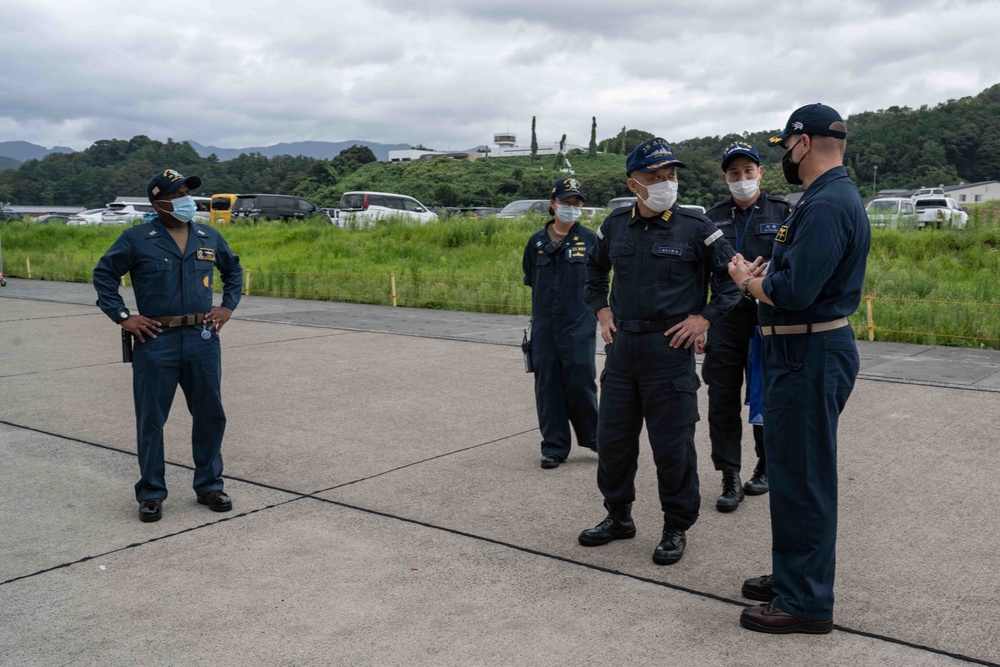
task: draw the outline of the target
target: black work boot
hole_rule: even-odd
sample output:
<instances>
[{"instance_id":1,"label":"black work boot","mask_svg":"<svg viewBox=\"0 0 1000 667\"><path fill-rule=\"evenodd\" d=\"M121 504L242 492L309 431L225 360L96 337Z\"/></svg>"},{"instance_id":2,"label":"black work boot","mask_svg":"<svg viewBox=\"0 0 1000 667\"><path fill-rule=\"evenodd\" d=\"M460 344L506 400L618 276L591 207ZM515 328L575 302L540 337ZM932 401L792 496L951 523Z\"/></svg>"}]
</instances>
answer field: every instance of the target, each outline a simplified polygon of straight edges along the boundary
<instances>
[{"instance_id":1,"label":"black work boot","mask_svg":"<svg viewBox=\"0 0 1000 667\"><path fill-rule=\"evenodd\" d=\"M765 461L759 458L752 476L744 485L744 490L747 495L760 495L768 493L769 487Z\"/></svg>"},{"instance_id":2,"label":"black work boot","mask_svg":"<svg viewBox=\"0 0 1000 667\"><path fill-rule=\"evenodd\" d=\"M661 541L655 549L652 556L653 562L659 565L667 565L676 563L682 558L686 544L686 536L685 531L670 526L670 523L665 523Z\"/></svg>"},{"instance_id":3,"label":"black work boot","mask_svg":"<svg viewBox=\"0 0 1000 667\"><path fill-rule=\"evenodd\" d=\"M737 509L739 504L745 497L740 478L739 473L735 471L723 471L722 492L717 501L717 510L721 512L731 512Z\"/></svg>"},{"instance_id":4,"label":"black work boot","mask_svg":"<svg viewBox=\"0 0 1000 667\"><path fill-rule=\"evenodd\" d=\"M632 539L636 533L635 526L631 516L631 503L612 504L605 501L604 505L610 514L599 524L593 528L587 529L581 532L578 538L580 544L584 546L600 546L618 539Z\"/></svg>"}]
</instances>

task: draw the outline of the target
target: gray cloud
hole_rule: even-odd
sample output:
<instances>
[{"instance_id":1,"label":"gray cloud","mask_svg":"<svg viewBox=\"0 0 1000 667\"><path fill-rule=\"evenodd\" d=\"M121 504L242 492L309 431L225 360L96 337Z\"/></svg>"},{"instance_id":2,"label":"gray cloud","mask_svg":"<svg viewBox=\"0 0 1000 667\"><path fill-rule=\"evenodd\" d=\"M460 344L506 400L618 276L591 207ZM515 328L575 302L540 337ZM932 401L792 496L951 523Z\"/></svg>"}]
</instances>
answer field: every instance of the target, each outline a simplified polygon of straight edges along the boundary
<instances>
[{"instance_id":1,"label":"gray cloud","mask_svg":"<svg viewBox=\"0 0 1000 667\"><path fill-rule=\"evenodd\" d=\"M493 132L509 128L527 143L532 116L537 116L540 141L555 141L565 132L572 143L588 142L591 116L598 117L598 138L614 135L622 125L661 133L674 140L780 127L793 107L822 100L846 114L898 105L916 107L976 93L997 82L1000 60L994 47L993 26L1000 24L1000 3L972 0L847 0L837 3L707 1L685 8L638 0L590 5L570 1L488 0L469 4L446 1L298 2L276 6L263 0L218 0L200 5L197 14L161 20L142 6L120 0L89 0L78 8L55 0L15 0L0 28L0 140L16 139L84 148L96 139L144 134L159 139L189 139L220 146L265 145L282 141L365 139L459 148L490 142Z\"/></svg>"}]
</instances>

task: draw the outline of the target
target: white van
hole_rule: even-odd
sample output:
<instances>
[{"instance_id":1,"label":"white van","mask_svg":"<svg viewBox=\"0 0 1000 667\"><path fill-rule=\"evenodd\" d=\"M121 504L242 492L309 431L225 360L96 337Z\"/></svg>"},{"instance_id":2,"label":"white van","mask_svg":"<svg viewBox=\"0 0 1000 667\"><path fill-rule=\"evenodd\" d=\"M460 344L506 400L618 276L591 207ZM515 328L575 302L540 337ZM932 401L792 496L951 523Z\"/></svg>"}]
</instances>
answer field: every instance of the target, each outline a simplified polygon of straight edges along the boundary
<instances>
[{"instance_id":1,"label":"white van","mask_svg":"<svg viewBox=\"0 0 1000 667\"><path fill-rule=\"evenodd\" d=\"M341 198L339 210L333 211L330 217L333 225L339 227L346 227L354 223L362 227L370 226L375 220L394 217L416 221L422 224L432 220L436 220L438 216L413 197L392 193L361 191L345 192Z\"/></svg>"}]
</instances>

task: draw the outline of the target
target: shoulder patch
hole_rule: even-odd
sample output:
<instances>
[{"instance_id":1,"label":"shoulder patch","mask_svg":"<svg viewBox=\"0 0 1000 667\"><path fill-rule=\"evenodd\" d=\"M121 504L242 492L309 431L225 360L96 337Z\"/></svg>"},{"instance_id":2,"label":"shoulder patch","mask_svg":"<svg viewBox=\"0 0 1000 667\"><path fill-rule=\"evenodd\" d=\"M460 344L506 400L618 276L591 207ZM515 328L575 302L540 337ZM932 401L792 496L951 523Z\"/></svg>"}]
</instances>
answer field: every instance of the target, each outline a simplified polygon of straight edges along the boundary
<instances>
[{"instance_id":1,"label":"shoulder patch","mask_svg":"<svg viewBox=\"0 0 1000 667\"><path fill-rule=\"evenodd\" d=\"M708 246L715 242L718 239L723 236L723 232L721 230L717 230L706 238L703 245Z\"/></svg>"},{"instance_id":2,"label":"shoulder patch","mask_svg":"<svg viewBox=\"0 0 1000 667\"><path fill-rule=\"evenodd\" d=\"M597 233L597 238L603 240L604 238L604 234L603 236L602 228L598 228Z\"/></svg>"}]
</instances>

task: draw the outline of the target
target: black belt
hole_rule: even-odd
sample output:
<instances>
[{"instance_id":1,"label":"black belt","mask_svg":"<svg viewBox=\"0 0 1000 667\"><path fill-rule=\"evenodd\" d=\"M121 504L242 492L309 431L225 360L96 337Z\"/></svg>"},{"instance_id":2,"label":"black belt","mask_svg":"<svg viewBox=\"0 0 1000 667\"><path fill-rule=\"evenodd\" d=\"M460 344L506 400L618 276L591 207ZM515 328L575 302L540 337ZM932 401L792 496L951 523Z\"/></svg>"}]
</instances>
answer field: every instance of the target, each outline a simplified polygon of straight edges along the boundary
<instances>
[{"instance_id":1,"label":"black belt","mask_svg":"<svg viewBox=\"0 0 1000 667\"><path fill-rule=\"evenodd\" d=\"M187 326L201 324L204 318L204 314L199 313L180 316L167 316L158 318L162 326L169 327L174 327Z\"/></svg>"},{"instance_id":2,"label":"black belt","mask_svg":"<svg viewBox=\"0 0 1000 667\"><path fill-rule=\"evenodd\" d=\"M657 320L653 321L643 320L622 320L615 317L614 324L618 330L633 333L641 333L648 332L665 331L674 325L684 320L687 316L683 316L667 320Z\"/></svg>"}]
</instances>

